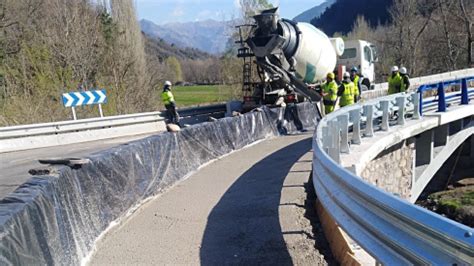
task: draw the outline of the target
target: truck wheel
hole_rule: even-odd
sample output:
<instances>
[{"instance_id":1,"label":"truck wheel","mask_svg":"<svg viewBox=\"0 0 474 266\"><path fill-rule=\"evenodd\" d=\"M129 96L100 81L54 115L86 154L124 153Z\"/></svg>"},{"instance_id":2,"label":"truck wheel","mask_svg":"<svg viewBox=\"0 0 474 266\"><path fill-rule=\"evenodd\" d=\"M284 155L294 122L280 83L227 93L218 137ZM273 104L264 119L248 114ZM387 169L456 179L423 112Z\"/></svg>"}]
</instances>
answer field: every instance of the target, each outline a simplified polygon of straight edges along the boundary
<instances>
[{"instance_id":1,"label":"truck wheel","mask_svg":"<svg viewBox=\"0 0 474 266\"><path fill-rule=\"evenodd\" d=\"M362 84L360 90L361 88L362 93L364 91L368 91L369 89L367 86Z\"/></svg>"},{"instance_id":2,"label":"truck wheel","mask_svg":"<svg viewBox=\"0 0 474 266\"><path fill-rule=\"evenodd\" d=\"M361 81L362 86L361 91L368 90L371 88L371 83L369 79L367 78L363 78L362 83ZM364 88L365 85L365 90Z\"/></svg>"}]
</instances>

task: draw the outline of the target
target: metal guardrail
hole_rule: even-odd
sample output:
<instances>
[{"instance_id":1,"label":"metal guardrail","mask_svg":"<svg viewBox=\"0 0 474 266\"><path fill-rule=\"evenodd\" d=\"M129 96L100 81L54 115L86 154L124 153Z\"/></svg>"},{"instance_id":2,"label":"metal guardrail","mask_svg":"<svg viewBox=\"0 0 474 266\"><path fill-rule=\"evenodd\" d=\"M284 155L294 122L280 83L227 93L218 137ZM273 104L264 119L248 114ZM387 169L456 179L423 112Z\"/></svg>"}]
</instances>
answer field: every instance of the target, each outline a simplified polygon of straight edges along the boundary
<instances>
[{"instance_id":1,"label":"metal guardrail","mask_svg":"<svg viewBox=\"0 0 474 266\"><path fill-rule=\"evenodd\" d=\"M184 118L187 117L199 116L225 113L227 107L225 103L224 104L220 104L204 106L197 107L191 108L179 109L178 112L180 116Z\"/></svg>"},{"instance_id":2,"label":"metal guardrail","mask_svg":"<svg viewBox=\"0 0 474 266\"><path fill-rule=\"evenodd\" d=\"M458 80L443 81L438 83L430 84L423 85L418 88L418 92L419 92L421 96L420 101L420 111L423 112L423 108L424 104L437 103L438 106L437 111L440 112L445 112L447 108L447 104L450 99L460 98L460 104L469 104L469 95L474 95L474 90L468 90L468 82L474 81L474 77L468 77L470 78L456 79ZM446 87L450 86L461 86L461 91L453 95L446 96ZM432 91L436 90L438 97L433 98L427 101L423 101L423 94L428 91Z\"/></svg>"},{"instance_id":3,"label":"metal guardrail","mask_svg":"<svg viewBox=\"0 0 474 266\"><path fill-rule=\"evenodd\" d=\"M415 119L419 119L423 110L426 106L419 93L407 94L402 93L381 98L337 110L321 120L313 140L314 157L313 162L313 181L319 199L339 225L370 254L379 261L388 265L413 264L467 265L474 264L474 230L468 227L433 213L390 194L364 181L359 177L339 165L341 153L350 153L349 142L360 144L363 136L372 138L375 129L387 131L392 124L404 125L406 116ZM454 103L460 100L465 105L465 91L458 95L454 93L444 98L447 103ZM460 83L456 79L449 84ZM352 134L348 135L351 128Z\"/></svg>"},{"instance_id":4,"label":"metal guardrail","mask_svg":"<svg viewBox=\"0 0 474 266\"><path fill-rule=\"evenodd\" d=\"M453 80L460 79L466 77L474 76L474 67L469 69L459 70L439 74L420 77L413 77L409 79L411 84L410 88L417 88L422 85L425 84L438 83L447 80ZM386 83L375 84L374 89L362 92L362 99L372 99L387 95L388 87L388 83L384 82Z\"/></svg>"},{"instance_id":5,"label":"metal guardrail","mask_svg":"<svg viewBox=\"0 0 474 266\"><path fill-rule=\"evenodd\" d=\"M61 134L69 132L73 132L98 129L110 127L116 127L135 124L156 122L160 121L164 121L164 118L160 112L152 112L150 113L145 113L97 118L86 119L37 124L6 127L0 128L0 139L19 138L23 137L44 135Z\"/></svg>"},{"instance_id":6,"label":"metal guardrail","mask_svg":"<svg viewBox=\"0 0 474 266\"><path fill-rule=\"evenodd\" d=\"M57 122L37 124L26 125L6 127L0 128L0 140L3 139L19 138L33 136L61 134L71 132L86 131L107 128L149 123L164 121L166 116L161 112L149 112L147 113L142 113L116 116L112 116L100 118L95 118L76 120ZM226 110L226 104L216 104L218 105L213 105L182 109L178 110L179 115L184 118L196 116L210 115L218 113L224 113Z\"/></svg>"}]
</instances>

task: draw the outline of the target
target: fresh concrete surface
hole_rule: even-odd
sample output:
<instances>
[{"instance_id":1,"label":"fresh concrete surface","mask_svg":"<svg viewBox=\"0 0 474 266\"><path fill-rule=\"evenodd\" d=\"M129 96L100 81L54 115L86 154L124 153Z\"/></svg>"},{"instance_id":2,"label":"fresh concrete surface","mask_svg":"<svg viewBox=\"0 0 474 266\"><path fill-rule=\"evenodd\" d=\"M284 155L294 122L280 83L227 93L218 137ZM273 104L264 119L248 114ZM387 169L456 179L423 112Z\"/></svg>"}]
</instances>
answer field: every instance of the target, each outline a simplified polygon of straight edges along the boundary
<instances>
[{"instance_id":1,"label":"fresh concrete surface","mask_svg":"<svg viewBox=\"0 0 474 266\"><path fill-rule=\"evenodd\" d=\"M88 156L93 153L115 146L135 140L143 138L151 134L147 134L145 135L138 135L120 138L104 140L67 145L23 151L4 153L0 153L0 198L4 198L9 193L14 191L17 187L25 182L32 176L27 172L31 169L44 168L47 166L39 164L38 159L55 158L68 158Z\"/></svg>"},{"instance_id":2,"label":"fresh concrete surface","mask_svg":"<svg viewBox=\"0 0 474 266\"><path fill-rule=\"evenodd\" d=\"M305 204L314 200L307 199L308 180L311 172L311 134L270 139L224 157L203 168L162 195L148 202L129 217L113 228L100 240L89 264L94 265L135 265L139 264L156 265L220 265L224 264L307 265L318 265L327 263L316 247L329 258L322 234L305 216L316 216L309 214Z\"/></svg>"}]
</instances>

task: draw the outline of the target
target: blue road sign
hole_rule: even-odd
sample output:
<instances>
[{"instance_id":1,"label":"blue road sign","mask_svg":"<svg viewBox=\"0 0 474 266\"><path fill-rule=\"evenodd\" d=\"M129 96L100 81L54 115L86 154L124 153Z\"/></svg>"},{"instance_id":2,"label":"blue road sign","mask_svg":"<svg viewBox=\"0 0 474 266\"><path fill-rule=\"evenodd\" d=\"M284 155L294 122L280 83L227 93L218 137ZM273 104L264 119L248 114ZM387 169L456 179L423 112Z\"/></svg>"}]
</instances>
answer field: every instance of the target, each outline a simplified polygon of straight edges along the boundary
<instances>
[{"instance_id":1,"label":"blue road sign","mask_svg":"<svg viewBox=\"0 0 474 266\"><path fill-rule=\"evenodd\" d=\"M79 92L75 92L65 93L62 95L64 107L72 107L85 105L100 104L105 103L107 99L106 95L106 91L107 90L104 89L100 90L95 90Z\"/></svg>"}]
</instances>

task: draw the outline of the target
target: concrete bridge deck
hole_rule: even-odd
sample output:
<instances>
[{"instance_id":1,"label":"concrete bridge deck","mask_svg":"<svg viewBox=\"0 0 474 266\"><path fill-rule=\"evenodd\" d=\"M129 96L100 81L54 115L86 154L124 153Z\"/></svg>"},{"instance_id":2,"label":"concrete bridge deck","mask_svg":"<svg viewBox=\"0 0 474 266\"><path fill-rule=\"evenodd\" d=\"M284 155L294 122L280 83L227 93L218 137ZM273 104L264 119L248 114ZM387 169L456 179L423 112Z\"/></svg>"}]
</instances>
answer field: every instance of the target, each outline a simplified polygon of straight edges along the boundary
<instances>
[{"instance_id":1,"label":"concrete bridge deck","mask_svg":"<svg viewBox=\"0 0 474 266\"><path fill-rule=\"evenodd\" d=\"M28 180L32 176L27 172L31 169L40 169L48 167L37 162L40 159L63 158L76 158L91 155L89 154L97 153L103 150L152 135L153 134L142 134L124 137L81 143L60 146L34 149L30 150L12 152L4 153L0 153L0 199L2 199Z\"/></svg>"},{"instance_id":2,"label":"concrete bridge deck","mask_svg":"<svg viewBox=\"0 0 474 266\"><path fill-rule=\"evenodd\" d=\"M313 228L308 218L317 219L313 210L314 199L307 199L307 190L312 188L308 181L311 171L311 133L301 135L280 137L267 140L233 153L206 166L162 195L150 201L110 231L98 243L97 250L89 263L93 265L116 264L157 264L214 265L219 264L316 265L324 264L332 260L318 224Z\"/></svg>"}]
</instances>

